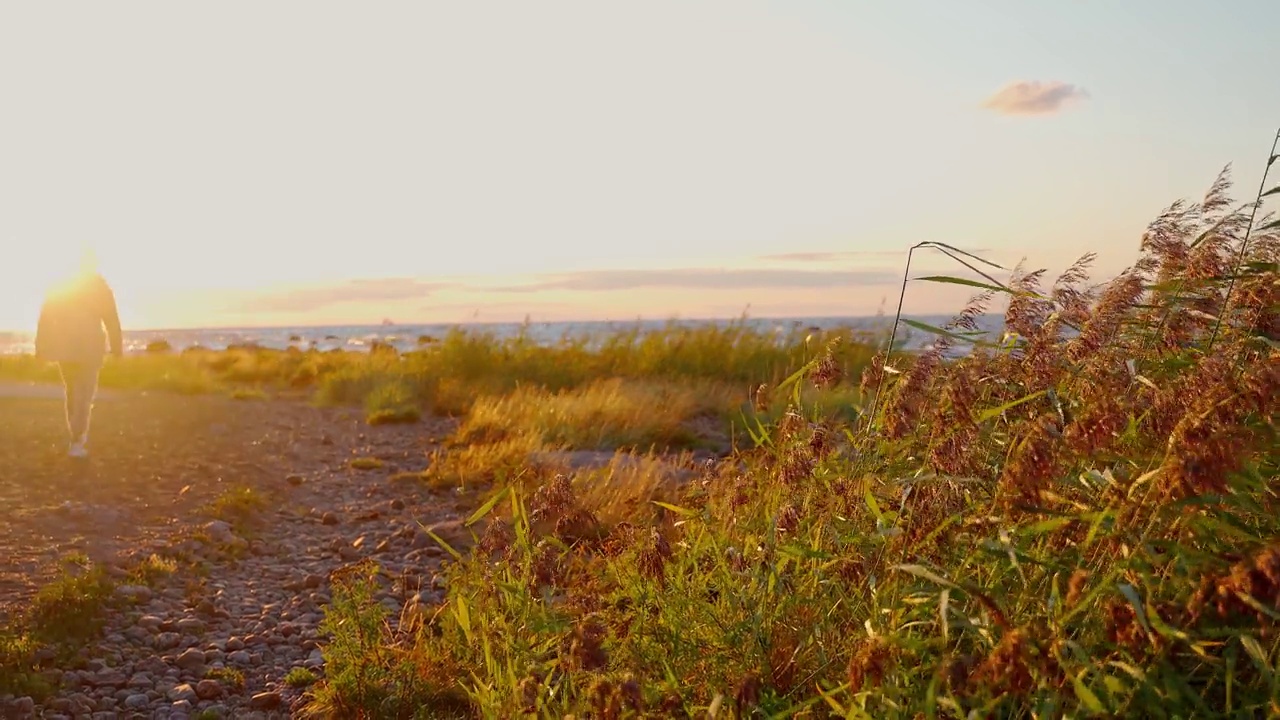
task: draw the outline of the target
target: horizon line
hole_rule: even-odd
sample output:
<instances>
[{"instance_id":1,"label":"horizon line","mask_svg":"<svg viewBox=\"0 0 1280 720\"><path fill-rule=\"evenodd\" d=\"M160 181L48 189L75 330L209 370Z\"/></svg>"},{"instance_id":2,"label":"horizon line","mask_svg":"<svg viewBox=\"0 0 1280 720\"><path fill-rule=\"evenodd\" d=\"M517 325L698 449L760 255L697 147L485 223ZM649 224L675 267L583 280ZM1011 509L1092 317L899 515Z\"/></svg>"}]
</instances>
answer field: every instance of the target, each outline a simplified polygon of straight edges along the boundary
<instances>
[{"instance_id":1,"label":"horizon line","mask_svg":"<svg viewBox=\"0 0 1280 720\"><path fill-rule=\"evenodd\" d=\"M486 320L395 323L385 326L379 322L359 323L314 323L283 325L238 325L147 327L124 328L123 332L177 332L255 330L303 330L341 327L374 328L379 327L450 326L549 324L606 324L660 322L716 322L750 320L800 321L805 320L819 321L830 320L883 318L890 322L893 316L885 313L876 314L768 315L751 316L747 315L683 317L646 318L642 316L626 319L531 320ZM35 330L0 329L0 333L35 335ZM944 312L931 313L903 313L903 317L918 316L949 316ZM989 312L981 315L1000 315Z\"/></svg>"}]
</instances>

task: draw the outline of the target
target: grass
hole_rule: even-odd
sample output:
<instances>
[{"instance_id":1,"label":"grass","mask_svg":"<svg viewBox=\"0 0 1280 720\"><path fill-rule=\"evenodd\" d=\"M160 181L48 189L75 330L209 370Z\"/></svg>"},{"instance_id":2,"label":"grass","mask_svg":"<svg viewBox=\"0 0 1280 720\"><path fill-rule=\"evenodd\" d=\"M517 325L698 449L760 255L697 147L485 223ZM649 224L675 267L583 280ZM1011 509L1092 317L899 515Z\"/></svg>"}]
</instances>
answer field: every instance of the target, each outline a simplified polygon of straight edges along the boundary
<instances>
[{"instance_id":1,"label":"grass","mask_svg":"<svg viewBox=\"0 0 1280 720\"><path fill-rule=\"evenodd\" d=\"M269 500L262 492L246 485L237 485L227 489L211 501L204 511L208 516L228 523L236 533L242 535L249 534L253 520L262 509L268 506Z\"/></svg>"},{"instance_id":2,"label":"grass","mask_svg":"<svg viewBox=\"0 0 1280 720\"><path fill-rule=\"evenodd\" d=\"M370 422L414 422L415 411L463 417L478 399L505 395L523 389L556 393L615 378L734 386L744 395L759 383L775 385L813 356L820 343L837 336L845 339L838 357L844 371L853 376L872 359L874 337L846 329L828 331L819 341L796 329L782 335L756 330L743 323L689 328L673 324L658 332L643 332L638 328L597 337L565 337L550 344L535 342L527 331L508 337L460 328L411 352L399 353L388 347L369 352L278 350L242 347L221 351L190 349L179 353L160 351L108 359L100 378L103 388L164 390L191 394L223 392L242 399L259 399L265 395L308 396L320 404L363 406ZM58 370L29 356L0 356L0 379L57 383Z\"/></svg>"},{"instance_id":3,"label":"grass","mask_svg":"<svg viewBox=\"0 0 1280 720\"><path fill-rule=\"evenodd\" d=\"M448 566L445 603L392 632L376 597L372 566L354 567L335 579L326 618L325 677L307 691L313 716L425 717L424 707L454 717L1155 717L1255 717L1280 709L1280 512L1275 398L1280 397L1279 226L1272 221L1250 239L1220 177L1202 203L1174 205L1151 225L1134 268L1096 289L1088 287L1088 256L1047 287L1040 273L1017 270L973 301L940 336L972 347L960 360L935 352L874 357L852 374L844 372L846 345L807 355L803 374L739 414L748 442L692 483L665 480L656 455L575 472L529 465L530 454L551 448L660 444L680 422L658 417L670 406L687 419L719 402L683 404L670 396L640 412L622 386L570 377L572 368L529 364L547 375L533 388L480 396L429 472L461 484L492 483L471 521L478 542ZM737 380L768 364L748 352L710 378L706 366L682 357L663 389ZM1005 340L974 342L972 319L995 295L1007 299Z\"/></svg>"},{"instance_id":4,"label":"grass","mask_svg":"<svg viewBox=\"0 0 1280 720\"><path fill-rule=\"evenodd\" d=\"M291 687L298 688L302 688L307 687L315 683L318 679L314 672L307 668L303 667L293 667L286 675L284 679L285 683Z\"/></svg>"},{"instance_id":5,"label":"grass","mask_svg":"<svg viewBox=\"0 0 1280 720\"><path fill-rule=\"evenodd\" d=\"M222 668L211 668L206 671L205 675L205 679L214 680L220 683L234 692L242 692L245 687L245 678L243 672L236 668L224 667Z\"/></svg>"},{"instance_id":6,"label":"grass","mask_svg":"<svg viewBox=\"0 0 1280 720\"><path fill-rule=\"evenodd\" d=\"M532 436L537 444L573 449L687 448L698 444L699 439L689 424L700 416L721 416L732 406L732 391L707 385L692 387L670 383L624 381L619 379L610 379L555 393L539 389L521 389L509 395L483 398L474 405L456 434L456 444L491 443L522 435Z\"/></svg>"}]
</instances>

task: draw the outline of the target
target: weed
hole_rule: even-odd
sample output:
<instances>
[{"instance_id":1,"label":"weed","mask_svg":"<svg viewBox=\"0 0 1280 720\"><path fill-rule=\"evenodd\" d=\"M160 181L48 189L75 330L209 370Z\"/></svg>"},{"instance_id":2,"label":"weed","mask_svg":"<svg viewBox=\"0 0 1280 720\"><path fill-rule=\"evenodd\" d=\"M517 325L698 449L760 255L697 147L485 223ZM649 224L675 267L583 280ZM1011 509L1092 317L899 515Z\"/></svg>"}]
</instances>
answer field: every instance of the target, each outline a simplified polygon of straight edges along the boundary
<instances>
[{"instance_id":1,"label":"weed","mask_svg":"<svg viewBox=\"0 0 1280 720\"><path fill-rule=\"evenodd\" d=\"M268 506L268 498L261 492L251 487L242 485L230 488L211 501L206 510L208 516L228 522L240 535L248 533L250 524L259 511Z\"/></svg>"},{"instance_id":2,"label":"weed","mask_svg":"<svg viewBox=\"0 0 1280 720\"><path fill-rule=\"evenodd\" d=\"M303 667L293 667L286 675L284 679L285 683L291 687L297 688L301 688L309 686L316 682L317 676L310 669Z\"/></svg>"},{"instance_id":3,"label":"weed","mask_svg":"<svg viewBox=\"0 0 1280 720\"><path fill-rule=\"evenodd\" d=\"M367 422L371 425L416 423L421 417L420 402L413 388L406 381L398 380L377 385L364 399Z\"/></svg>"},{"instance_id":4,"label":"weed","mask_svg":"<svg viewBox=\"0 0 1280 720\"><path fill-rule=\"evenodd\" d=\"M225 667L221 668L209 668L204 675L206 679L217 681L228 688L238 692L242 691L245 687L245 678L243 672L235 668Z\"/></svg>"}]
</instances>

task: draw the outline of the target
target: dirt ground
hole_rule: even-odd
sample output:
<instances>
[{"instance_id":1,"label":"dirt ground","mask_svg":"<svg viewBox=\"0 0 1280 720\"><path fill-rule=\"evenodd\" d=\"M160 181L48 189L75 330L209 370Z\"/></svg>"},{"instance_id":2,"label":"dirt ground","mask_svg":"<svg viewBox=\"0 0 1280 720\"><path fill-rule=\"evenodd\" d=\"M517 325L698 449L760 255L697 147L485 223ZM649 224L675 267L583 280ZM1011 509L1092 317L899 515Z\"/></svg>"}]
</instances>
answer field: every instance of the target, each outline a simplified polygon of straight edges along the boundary
<instances>
[{"instance_id":1,"label":"dirt ground","mask_svg":"<svg viewBox=\"0 0 1280 720\"><path fill-rule=\"evenodd\" d=\"M87 460L66 457L67 436L60 386L0 384L0 620L58 572L60 559L81 552L96 561L109 561L122 551L164 547L180 525L202 522L206 505L235 485L270 491L283 489L290 474L345 473L345 463L355 454L377 454L402 461L406 468L421 469L432 437L426 425L371 430L353 410L315 408L302 403L101 391L94 409Z\"/></svg>"}]
</instances>

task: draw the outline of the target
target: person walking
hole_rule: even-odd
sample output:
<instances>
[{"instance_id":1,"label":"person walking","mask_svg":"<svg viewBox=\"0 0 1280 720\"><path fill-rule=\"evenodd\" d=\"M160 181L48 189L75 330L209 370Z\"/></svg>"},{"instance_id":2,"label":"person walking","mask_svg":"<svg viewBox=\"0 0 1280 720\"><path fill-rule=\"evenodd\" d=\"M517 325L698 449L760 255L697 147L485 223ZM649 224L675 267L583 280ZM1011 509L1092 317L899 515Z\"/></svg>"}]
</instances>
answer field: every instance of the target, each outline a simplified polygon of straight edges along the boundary
<instances>
[{"instance_id":1,"label":"person walking","mask_svg":"<svg viewBox=\"0 0 1280 720\"><path fill-rule=\"evenodd\" d=\"M97 269L92 257L86 254L78 270L51 288L41 308L35 344L35 354L38 359L58 364L64 388L66 420L70 440L68 455L74 458L88 457L87 446L91 413L100 374L108 347L112 355L119 357L123 355L122 334L114 292Z\"/></svg>"}]
</instances>

